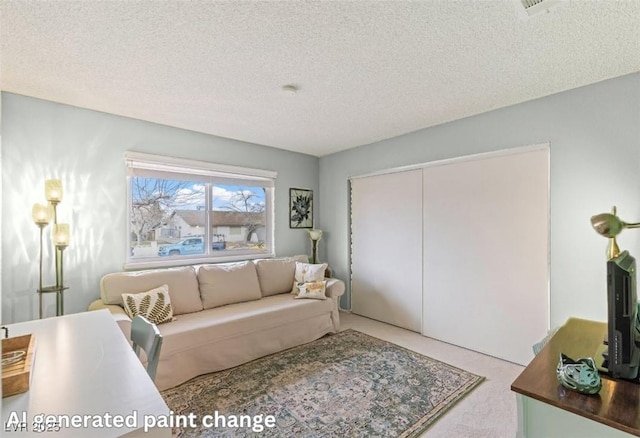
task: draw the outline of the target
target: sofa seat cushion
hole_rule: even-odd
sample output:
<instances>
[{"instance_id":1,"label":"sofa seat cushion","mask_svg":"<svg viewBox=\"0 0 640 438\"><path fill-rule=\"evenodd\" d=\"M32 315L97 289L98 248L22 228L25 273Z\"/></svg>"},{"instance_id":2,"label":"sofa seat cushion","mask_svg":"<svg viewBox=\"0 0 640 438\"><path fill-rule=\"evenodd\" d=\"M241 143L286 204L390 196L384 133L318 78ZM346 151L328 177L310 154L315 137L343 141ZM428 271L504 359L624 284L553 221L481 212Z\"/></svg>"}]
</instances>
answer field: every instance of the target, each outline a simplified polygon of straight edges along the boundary
<instances>
[{"instance_id":1,"label":"sofa seat cushion","mask_svg":"<svg viewBox=\"0 0 640 438\"><path fill-rule=\"evenodd\" d=\"M201 299L204 309L209 309L230 304L254 300L259 300L262 296L255 265L249 261L244 262L203 265L198 268L197 278L199 283Z\"/></svg>"},{"instance_id":2,"label":"sofa seat cushion","mask_svg":"<svg viewBox=\"0 0 640 438\"><path fill-rule=\"evenodd\" d=\"M102 277L100 284L101 297L104 304L123 306L122 294L142 293L167 284L174 315L202 311L203 307L198 286L198 282L195 271L191 266L177 268L167 268L154 270L121 272L108 274Z\"/></svg>"},{"instance_id":3,"label":"sofa seat cushion","mask_svg":"<svg viewBox=\"0 0 640 438\"><path fill-rule=\"evenodd\" d=\"M167 356L197 348L204 347L208 344L214 344L224 338L242 337L250 333L269 329L278 326L283 326L295 321L310 319L318 315L331 314L333 307L333 300L296 300L291 294L279 294L254 301L232 304L178 317L174 321L157 326L164 338L161 356ZM242 344L239 349L245 350L250 347Z\"/></svg>"}]
</instances>

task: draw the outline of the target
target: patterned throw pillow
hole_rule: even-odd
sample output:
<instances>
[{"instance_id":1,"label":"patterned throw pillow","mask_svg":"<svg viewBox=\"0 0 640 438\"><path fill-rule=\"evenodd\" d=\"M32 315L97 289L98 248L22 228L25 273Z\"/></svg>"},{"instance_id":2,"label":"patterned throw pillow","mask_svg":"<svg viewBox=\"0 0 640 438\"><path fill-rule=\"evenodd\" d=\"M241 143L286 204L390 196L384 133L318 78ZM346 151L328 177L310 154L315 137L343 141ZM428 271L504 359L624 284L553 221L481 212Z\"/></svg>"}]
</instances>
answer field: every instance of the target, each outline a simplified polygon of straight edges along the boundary
<instances>
[{"instance_id":1,"label":"patterned throw pillow","mask_svg":"<svg viewBox=\"0 0 640 438\"><path fill-rule=\"evenodd\" d=\"M291 292L296 296L299 292L299 286L304 283L315 282L324 280L324 275L328 265L327 263L317 264L312 264L296 262L295 275L293 287Z\"/></svg>"},{"instance_id":2,"label":"patterned throw pillow","mask_svg":"<svg viewBox=\"0 0 640 438\"><path fill-rule=\"evenodd\" d=\"M297 296L294 297L297 299L301 299L305 298L326 300L327 298L325 294L326 290L326 280L321 281L307 282L302 284L298 286L299 292Z\"/></svg>"},{"instance_id":3,"label":"patterned throw pillow","mask_svg":"<svg viewBox=\"0 0 640 438\"><path fill-rule=\"evenodd\" d=\"M130 294L122 294L124 309L128 316L132 318L137 315L141 315L145 317L152 323L159 324L173 320L173 312L169 296L168 286L166 284L147 292Z\"/></svg>"}]
</instances>

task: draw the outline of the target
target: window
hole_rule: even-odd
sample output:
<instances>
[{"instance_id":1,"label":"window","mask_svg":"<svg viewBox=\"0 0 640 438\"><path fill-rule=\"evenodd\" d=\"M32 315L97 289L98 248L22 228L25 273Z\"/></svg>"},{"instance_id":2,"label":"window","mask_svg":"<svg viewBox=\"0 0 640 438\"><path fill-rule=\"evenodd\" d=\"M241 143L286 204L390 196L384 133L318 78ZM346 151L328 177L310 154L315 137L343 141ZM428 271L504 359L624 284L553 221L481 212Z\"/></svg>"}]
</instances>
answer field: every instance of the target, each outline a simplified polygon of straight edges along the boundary
<instances>
[{"instance_id":1,"label":"window","mask_svg":"<svg viewBox=\"0 0 640 438\"><path fill-rule=\"evenodd\" d=\"M130 250L125 267L146 267L235 260L273 256L273 195L276 172L130 152L126 154L129 216L127 235Z\"/></svg>"}]
</instances>

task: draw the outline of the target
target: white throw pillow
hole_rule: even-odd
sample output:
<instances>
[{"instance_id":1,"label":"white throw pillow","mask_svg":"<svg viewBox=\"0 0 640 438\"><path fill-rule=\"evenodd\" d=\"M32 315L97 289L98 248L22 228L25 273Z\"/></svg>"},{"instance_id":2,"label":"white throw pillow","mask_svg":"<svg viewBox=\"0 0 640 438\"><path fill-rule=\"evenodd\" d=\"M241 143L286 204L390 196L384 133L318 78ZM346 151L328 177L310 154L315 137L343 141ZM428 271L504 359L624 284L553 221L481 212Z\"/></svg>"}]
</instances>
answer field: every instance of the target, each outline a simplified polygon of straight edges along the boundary
<instances>
[{"instance_id":1,"label":"white throw pillow","mask_svg":"<svg viewBox=\"0 0 640 438\"><path fill-rule=\"evenodd\" d=\"M327 263L317 264L312 264L296 262L294 282L292 289L292 294L297 295L299 291L299 286L304 283L320 281L324 280L324 275L328 265Z\"/></svg>"},{"instance_id":2,"label":"white throw pillow","mask_svg":"<svg viewBox=\"0 0 640 438\"><path fill-rule=\"evenodd\" d=\"M168 286L166 284L146 292L130 294L126 293L122 295L124 305L124 309L128 316L132 318L137 315L145 316L151 323L159 324L173 320L173 312L170 300Z\"/></svg>"},{"instance_id":3,"label":"white throw pillow","mask_svg":"<svg viewBox=\"0 0 640 438\"><path fill-rule=\"evenodd\" d=\"M326 300L326 280L321 281L307 282L302 284L298 286L299 292L295 299L303 299L305 298Z\"/></svg>"}]
</instances>

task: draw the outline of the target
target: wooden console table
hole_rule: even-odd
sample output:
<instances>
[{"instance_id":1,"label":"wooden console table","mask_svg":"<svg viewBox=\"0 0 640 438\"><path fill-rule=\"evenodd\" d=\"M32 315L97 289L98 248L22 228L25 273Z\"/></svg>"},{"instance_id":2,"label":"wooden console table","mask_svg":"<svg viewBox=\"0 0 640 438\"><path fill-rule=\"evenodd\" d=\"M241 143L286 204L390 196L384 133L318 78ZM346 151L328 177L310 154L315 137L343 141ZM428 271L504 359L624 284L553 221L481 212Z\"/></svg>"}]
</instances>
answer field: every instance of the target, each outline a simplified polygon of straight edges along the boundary
<instances>
[{"instance_id":1,"label":"wooden console table","mask_svg":"<svg viewBox=\"0 0 640 438\"><path fill-rule=\"evenodd\" d=\"M124 436L149 438L154 437L171 438L171 428L152 427L148 432L144 431L144 418L167 418L170 414L169 409L108 310L100 310L7 325L10 337L33 333L36 339L35 358L30 387L27 392L7 397L2 399L0 435L12 438L44 436L59 438L108 438ZM79 420L89 419L88 423L64 427L52 420L39 420L42 415L65 416ZM107 417L128 417L132 419L129 423L108 427ZM105 419L103 426L93 421L98 417Z\"/></svg>"},{"instance_id":2,"label":"wooden console table","mask_svg":"<svg viewBox=\"0 0 640 438\"><path fill-rule=\"evenodd\" d=\"M640 436L640 384L622 380L614 380L602 375L602 388L597 395L585 395L566 389L559 384L556 377L556 369L561 352L575 359L582 357L595 357L597 349L606 335L606 323L574 318L570 318L558 331L511 385L511 389L518 393L519 413L519 436L529 438L542 437L546 438L574 436L583 438L590 437L627 437L631 435Z\"/></svg>"}]
</instances>

